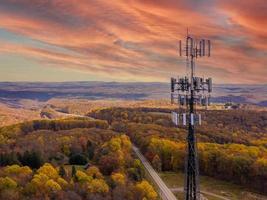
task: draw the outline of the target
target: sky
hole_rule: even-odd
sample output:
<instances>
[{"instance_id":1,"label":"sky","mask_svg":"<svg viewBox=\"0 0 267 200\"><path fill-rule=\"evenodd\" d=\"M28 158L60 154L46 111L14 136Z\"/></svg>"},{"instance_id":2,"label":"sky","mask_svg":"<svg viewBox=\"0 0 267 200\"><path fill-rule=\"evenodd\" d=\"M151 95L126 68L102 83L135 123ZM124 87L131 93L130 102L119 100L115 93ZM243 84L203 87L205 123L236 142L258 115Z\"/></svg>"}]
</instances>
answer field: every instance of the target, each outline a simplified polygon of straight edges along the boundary
<instances>
[{"instance_id":1,"label":"sky","mask_svg":"<svg viewBox=\"0 0 267 200\"><path fill-rule=\"evenodd\" d=\"M186 71L185 58L178 55L178 43L185 38L188 28L189 34L198 39L206 38L212 41L211 58L198 58L196 62L197 76L212 77L215 83L267 84L267 7L266 0L108 0L1 0L0 5L0 81L112 81L167 82L173 76L182 76Z\"/></svg>"}]
</instances>

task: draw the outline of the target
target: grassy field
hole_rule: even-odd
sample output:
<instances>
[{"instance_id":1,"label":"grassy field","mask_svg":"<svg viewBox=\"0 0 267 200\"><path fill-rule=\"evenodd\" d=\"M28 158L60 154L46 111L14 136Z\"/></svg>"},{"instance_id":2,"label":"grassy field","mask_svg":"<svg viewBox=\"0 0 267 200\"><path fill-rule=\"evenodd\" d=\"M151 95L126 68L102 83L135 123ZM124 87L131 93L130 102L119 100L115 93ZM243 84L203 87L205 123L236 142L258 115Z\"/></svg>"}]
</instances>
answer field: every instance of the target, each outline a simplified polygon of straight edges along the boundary
<instances>
[{"instance_id":1,"label":"grassy field","mask_svg":"<svg viewBox=\"0 0 267 200\"><path fill-rule=\"evenodd\" d=\"M184 193L182 192L176 192L174 193L178 200L181 200L185 198L184 195ZM214 197L209 195L205 195L205 199L206 198L209 200L223 200L220 198Z\"/></svg>"},{"instance_id":2,"label":"grassy field","mask_svg":"<svg viewBox=\"0 0 267 200\"><path fill-rule=\"evenodd\" d=\"M216 179L204 176L200 176L200 185L201 191L206 192L212 193L226 198L232 200L267 200L267 196L263 196L250 192L249 192L244 188L240 186L230 183L224 181L216 180ZM182 173L164 172L165 173L160 173L161 178L165 181L169 188L182 188L184 184L184 176ZM222 200L223 198L216 197L211 195L206 194L204 196L206 197L210 200ZM183 199L184 197L183 192L175 192L178 199Z\"/></svg>"}]
</instances>

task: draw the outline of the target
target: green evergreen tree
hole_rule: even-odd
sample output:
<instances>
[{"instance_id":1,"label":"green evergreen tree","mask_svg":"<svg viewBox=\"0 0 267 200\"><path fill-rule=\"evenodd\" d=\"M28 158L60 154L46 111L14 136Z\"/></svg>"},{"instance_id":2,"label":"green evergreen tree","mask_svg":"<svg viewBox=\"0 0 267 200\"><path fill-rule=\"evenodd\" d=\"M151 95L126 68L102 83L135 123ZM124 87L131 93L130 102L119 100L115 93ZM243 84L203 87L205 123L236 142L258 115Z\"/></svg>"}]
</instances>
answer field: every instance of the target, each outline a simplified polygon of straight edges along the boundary
<instances>
[{"instance_id":1,"label":"green evergreen tree","mask_svg":"<svg viewBox=\"0 0 267 200\"><path fill-rule=\"evenodd\" d=\"M59 174L61 177L65 177L66 176L66 172L64 167L62 164L59 168Z\"/></svg>"},{"instance_id":2,"label":"green evergreen tree","mask_svg":"<svg viewBox=\"0 0 267 200\"><path fill-rule=\"evenodd\" d=\"M87 164L88 160L86 156L82 154L75 154L71 156L69 160L69 164L74 165L83 165Z\"/></svg>"},{"instance_id":3,"label":"green evergreen tree","mask_svg":"<svg viewBox=\"0 0 267 200\"><path fill-rule=\"evenodd\" d=\"M72 177L75 177L76 175L76 169L74 165L72 167Z\"/></svg>"},{"instance_id":4,"label":"green evergreen tree","mask_svg":"<svg viewBox=\"0 0 267 200\"><path fill-rule=\"evenodd\" d=\"M93 159L94 155L95 148L93 143L89 140L87 142L87 149L88 157L90 160Z\"/></svg>"},{"instance_id":5,"label":"green evergreen tree","mask_svg":"<svg viewBox=\"0 0 267 200\"><path fill-rule=\"evenodd\" d=\"M42 156L40 152L33 151L29 152L30 151L25 151L23 155L19 158L22 165L31 167L33 169L37 169L42 166L44 162Z\"/></svg>"}]
</instances>

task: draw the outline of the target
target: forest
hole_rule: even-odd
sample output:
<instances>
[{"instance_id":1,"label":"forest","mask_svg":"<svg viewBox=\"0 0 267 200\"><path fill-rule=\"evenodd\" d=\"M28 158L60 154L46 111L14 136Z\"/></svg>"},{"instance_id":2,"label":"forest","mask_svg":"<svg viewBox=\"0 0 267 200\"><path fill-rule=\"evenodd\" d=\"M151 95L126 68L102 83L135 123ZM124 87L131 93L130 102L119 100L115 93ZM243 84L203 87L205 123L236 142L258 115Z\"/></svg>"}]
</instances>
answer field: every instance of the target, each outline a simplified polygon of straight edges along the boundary
<instances>
[{"instance_id":1,"label":"forest","mask_svg":"<svg viewBox=\"0 0 267 200\"><path fill-rule=\"evenodd\" d=\"M259 112L236 110L219 111L209 110L204 112L200 110L204 118L204 122L202 126L197 126L197 130L196 134L198 140L199 160L200 174L210 176L219 179L229 181L243 186L260 193L267 194L267 133L267 112ZM99 110L88 114L88 115L98 119L106 120L112 127L114 131L126 133L137 146L139 146L143 153L152 164L158 171L184 171L184 159L186 155L186 137L187 133L186 128L181 126L176 127L171 123L170 109L132 108L111 108L107 109Z\"/></svg>"},{"instance_id":2,"label":"forest","mask_svg":"<svg viewBox=\"0 0 267 200\"><path fill-rule=\"evenodd\" d=\"M126 199L133 200L157 200L157 194L151 184L145 179L143 167L138 159L136 159L131 150L131 142L128 136L124 134L120 134L108 129L108 125L105 121L82 118L69 118L71 119L51 120L41 120L28 122L1 128L0 131L1 138L0 151L0 199L14 200L29 199L63 199L80 200L85 199L99 200L103 199L118 200Z\"/></svg>"},{"instance_id":3,"label":"forest","mask_svg":"<svg viewBox=\"0 0 267 200\"><path fill-rule=\"evenodd\" d=\"M44 120L35 120L3 127L0 128L0 199L114 199L119 200L123 199L152 200L157 199L157 194L152 185L145 179L143 166L130 149L133 142L142 152L156 170L160 172L180 172L184 170L184 161L186 154L186 140L187 132L186 127L176 127L171 123L170 108L112 108L98 109L89 112L85 118L73 117L64 119ZM267 182L267 112L245 111L240 110L216 111L210 110L206 111L200 110L204 119L203 125L196 127L196 134L198 141L198 150L200 174L241 185L254 192L266 194Z\"/></svg>"}]
</instances>

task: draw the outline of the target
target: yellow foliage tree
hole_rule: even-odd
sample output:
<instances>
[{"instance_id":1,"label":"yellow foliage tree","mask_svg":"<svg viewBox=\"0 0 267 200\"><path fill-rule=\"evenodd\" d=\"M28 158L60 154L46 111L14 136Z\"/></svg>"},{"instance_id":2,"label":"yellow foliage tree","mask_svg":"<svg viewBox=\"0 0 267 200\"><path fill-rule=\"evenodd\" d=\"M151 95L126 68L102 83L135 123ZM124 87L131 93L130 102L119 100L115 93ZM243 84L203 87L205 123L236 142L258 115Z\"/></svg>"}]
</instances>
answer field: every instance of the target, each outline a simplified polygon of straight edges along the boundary
<instances>
[{"instance_id":1,"label":"yellow foliage tree","mask_svg":"<svg viewBox=\"0 0 267 200\"><path fill-rule=\"evenodd\" d=\"M32 183L34 187L40 187L44 185L49 179L50 178L46 175L42 173L40 174L35 174L32 180L31 179L31 183Z\"/></svg>"},{"instance_id":2,"label":"yellow foliage tree","mask_svg":"<svg viewBox=\"0 0 267 200\"><path fill-rule=\"evenodd\" d=\"M21 167L18 165L10 165L12 166L7 166L4 170L5 173L9 175L30 175L32 174L32 170L27 166L23 167Z\"/></svg>"},{"instance_id":3,"label":"yellow foliage tree","mask_svg":"<svg viewBox=\"0 0 267 200\"><path fill-rule=\"evenodd\" d=\"M132 146L131 142L128 136L124 135L121 135L120 138L121 138L121 142L123 147L126 151L130 151Z\"/></svg>"},{"instance_id":4,"label":"yellow foliage tree","mask_svg":"<svg viewBox=\"0 0 267 200\"><path fill-rule=\"evenodd\" d=\"M123 151L119 150L115 153L118 160L121 166L123 166L125 162L125 159Z\"/></svg>"},{"instance_id":5,"label":"yellow foliage tree","mask_svg":"<svg viewBox=\"0 0 267 200\"><path fill-rule=\"evenodd\" d=\"M76 177L78 181L78 182L83 183L89 183L94 179L92 177L83 172L79 170L76 172Z\"/></svg>"},{"instance_id":6,"label":"yellow foliage tree","mask_svg":"<svg viewBox=\"0 0 267 200\"><path fill-rule=\"evenodd\" d=\"M255 165L255 170L257 175L263 175L267 176L267 159L263 158L261 158L257 159L257 160L254 165Z\"/></svg>"},{"instance_id":7,"label":"yellow foliage tree","mask_svg":"<svg viewBox=\"0 0 267 200\"><path fill-rule=\"evenodd\" d=\"M29 184L28 183L27 188L26 190L31 193L37 193L35 192L42 193L51 192L55 191L62 190L62 188L66 188L68 184L68 182L63 179L64 178L59 177L56 170L49 164L46 164L37 170L37 174L35 174L33 178Z\"/></svg>"},{"instance_id":8,"label":"yellow foliage tree","mask_svg":"<svg viewBox=\"0 0 267 200\"><path fill-rule=\"evenodd\" d=\"M95 179L95 178L99 179L103 179L103 176L98 167L94 166L90 166L92 167L89 167L86 171L87 174Z\"/></svg>"},{"instance_id":9,"label":"yellow foliage tree","mask_svg":"<svg viewBox=\"0 0 267 200\"><path fill-rule=\"evenodd\" d=\"M60 177L59 177L56 182L62 187L60 188L66 188L68 186L68 182L64 179Z\"/></svg>"},{"instance_id":10,"label":"yellow foliage tree","mask_svg":"<svg viewBox=\"0 0 267 200\"><path fill-rule=\"evenodd\" d=\"M57 191L62 190L61 186L55 181L51 179L49 180L45 183L45 188L49 191Z\"/></svg>"},{"instance_id":11,"label":"yellow foliage tree","mask_svg":"<svg viewBox=\"0 0 267 200\"><path fill-rule=\"evenodd\" d=\"M16 181L15 181L12 179L8 177L2 178L1 176L0 181L0 190L7 189L13 189L17 187L17 185Z\"/></svg>"},{"instance_id":12,"label":"yellow foliage tree","mask_svg":"<svg viewBox=\"0 0 267 200\"><path fill-rule=\"evenodd\" d=\"M148 200L156 200L157 198L157 194L153 188L147 181L143 180L142 182L136 184L136 188L138 192L139 192L142 197L141 197L142 199L146 198Z\"/></svg>"},{"instance_id":13,"label":"yellow foliage tree","mask_svg":"<svg viewBox=\"0 0 267 200\"><path fill-rule=\"evenodd\" d=\"M56 179L60 176L59 175L57 171L51 164L47 163L44 164L44 165L37 170L37 173L41 174L45 174L47 176L51 179Z\"/></svg>"},{"instance_id":14,"label":"yellow foliage tree","mask_svg":"<svg viewBox=\"0 0 267 200\"><path fill-rule=\"evenodd\" d=\"M119 137L115 137L117 138L113 138L108 142L108 146L110 150L110 151L115 152L121 149L121 141Z\"/></svg>"},{"instance_id":15,"label":"yellow foliage tree","mask_svg":"<svg viewBox=\"0 0 267 200\"><path fill-rule=\"evenodd\" d=\"M108 192L109 191L109 187L103 179L93 179L91 183L88 185L88 189L90 193L98 193L103 194Z\"/></svg>"},{"instance_id":16,"label":"yellow foliage tree","mask_svg":"<svg viewBox=\"0 0 267 200\"><path fill-rule=\"evenodd\" d=\"M5 137L1 134L0 135L0 144L4 144L7 143L7 138Z\"/></svg>"},{"instance_id":17,"label":"yellow foliage tree","mask_svg":"<svg viewBox=\"0 0 267 200\"><path fill-rule=\"evenodd\" d=\"M125 185L126 179L124 174L120 173L113 173L111 176L112 179L116 186L117 185Z\"/></svg>"}]
</instances>

